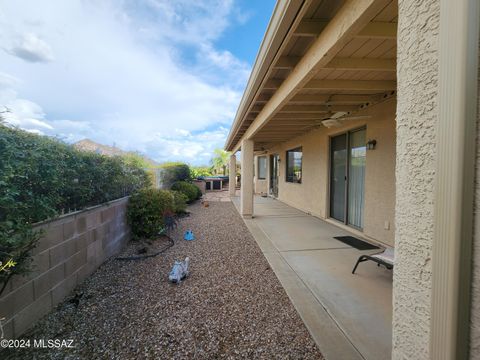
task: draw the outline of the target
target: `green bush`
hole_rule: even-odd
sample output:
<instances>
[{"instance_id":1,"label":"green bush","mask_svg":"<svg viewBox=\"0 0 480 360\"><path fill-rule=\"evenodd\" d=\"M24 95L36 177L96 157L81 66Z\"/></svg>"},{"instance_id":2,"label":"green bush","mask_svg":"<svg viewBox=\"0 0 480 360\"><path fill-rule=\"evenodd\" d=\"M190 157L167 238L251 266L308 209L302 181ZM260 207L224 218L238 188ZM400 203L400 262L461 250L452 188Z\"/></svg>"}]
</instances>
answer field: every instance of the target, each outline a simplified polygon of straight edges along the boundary
<instances>
[{"instance_id":1,"label":"green bush","mask_svg":"<svg viewBox=\"0 0 480 360\"><path fill-rule=\"evenodd\" d=\"M164 225L164 217L166 213L174 211L174 196L171 191L150 188L143 189L132 195L129 201L127 209L127 219L132 231L132 236L134 240L145 239L152 239L158 236Z\"/></svg>"},{"instance_id":2,"label":"green bush","mask_svg":"<svg viewBox=\"0 0 480 360\"><path fill-rule=\"evenodd\" d=\"M185 194L179 191L173 190L170 191L173 197L173 211L177 214L182 214L186 213L188 198Z\"/></svg>"},{"instance_id":3,"label":"green bush","mask_svg":"<svg viewBox=\"0 0 480 360\"><path fill-rule=\"evenodd\" d=\"M190 178L190 168L187 164L176 162L170 163L165 163L160 166L160 172L159 176L160 178L160 182L163 188L170 188L175 182L182 181L188 181Z\"/></svg>"},{"instance_id":4,"label":"green bush","mask_svg":"<svg viewBox=\"0 0 480 360\"><path fill-rule=\"evenodd\" d=\"M55 139L0 125L0 222L11 220L21 220L28 223L33 223L54 217L59 214L81 209L96 205L128 195L139 189L149 185L148 175L142 168L127 163L120 157L108 157L90 152L83 152Z\"/></svg>"},{"instance_id":5,"label":"green bush","mask_svg":"<svg viewBox=\"0 0 480 360\"><path fill-rule=\"evenodd\" d=\"M31 224L73 211L99 204L125 196L149 184L148 175L140 168L132 164L128 164L120 157L109 158L98 154L79 151L59 140L34 134L4 125L0 121L0 262L5 263L11 259L18 264L0 274L0 289L13 274L26 274L29 270L29 253L38 240L40 234L32 232Z\"/></svg>"},{"instance_id":6,"label":"green bush","mask_svg":"<svg viewBox=\"0 0 480 360\"><path fill-rule=\"evenodd\" d=\"M174 190L179 191L186 195L188 199L188 202L191 202L200 198L202 194L199 188L193 184L185 181L181 181L174 183L171 189Z\"/></svg>"}]
</instances>

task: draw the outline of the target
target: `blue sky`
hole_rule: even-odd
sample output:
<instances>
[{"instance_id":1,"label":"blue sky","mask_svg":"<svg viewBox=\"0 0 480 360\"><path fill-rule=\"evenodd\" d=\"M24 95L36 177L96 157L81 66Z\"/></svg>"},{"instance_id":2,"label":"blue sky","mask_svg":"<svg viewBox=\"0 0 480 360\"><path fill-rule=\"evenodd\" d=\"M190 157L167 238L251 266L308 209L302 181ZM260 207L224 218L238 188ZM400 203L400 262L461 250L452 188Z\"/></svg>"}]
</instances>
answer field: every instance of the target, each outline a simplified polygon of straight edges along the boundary
<instances>
[{"instance_id":1,"label":"blue sky","mask_svg":"<svg viewBox=\"0 0 480 360\"><path fill-rule=\"evenodd\" d=\"M0 0L0 106L12 110L6 117L7 122L33 132L58 137L70 143L85 138L109 145L114 144L126 150L139 150L157 161L178 160L194 164L207 164L214 148L223 146L256 55L274 6L275 0L66 0Z\"/></svg>"}]
</instances>

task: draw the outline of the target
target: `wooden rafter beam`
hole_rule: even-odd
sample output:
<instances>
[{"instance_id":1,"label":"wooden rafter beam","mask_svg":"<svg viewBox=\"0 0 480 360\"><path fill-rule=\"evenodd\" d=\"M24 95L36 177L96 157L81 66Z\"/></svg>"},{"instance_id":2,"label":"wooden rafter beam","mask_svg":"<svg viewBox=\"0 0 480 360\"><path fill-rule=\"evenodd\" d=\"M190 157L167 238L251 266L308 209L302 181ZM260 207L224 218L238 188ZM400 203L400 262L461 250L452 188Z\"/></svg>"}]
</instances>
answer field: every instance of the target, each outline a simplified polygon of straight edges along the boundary
<instances>
[{"instance_id":1,"label":"wooden rafter beam","mask_svg":"<svg viewBox=\"0 0 480 360\"><path fill-rule=\"evenodd\" d=\"M261 94L255 99L255 103L259 104L263 104L267 102L271 97L271 95L269 94Z\"/></svg>"},{"instance_id":2,"label":"wooden rafter beam","mask_svg":"<svg viewBox=\"0 0 480 360\"><path fill-rule=\"evenodd\" d=\"M279 112L281 113L277 113L273 119L274 121L278 121L279 119L283 120L284 119L289 120L293 119L297 121L306 120L310 120L321 119L325 117L320 114L316 113L283 113Z\"/></svg>"},{"instance_id":3,"label":"wooden rafter beam","mask_svg":"<svg viewBox=\"0 0 480 360\"><path fill-rule=\"evenodd\" d=\"M328 69L340 70L373 71L389 71L396 72L396 59L383 59L361 58L334 58L323 68Z\"/></svg>"},{"instance_id":4,"label":"wooden rafter beam","mask_svg":"<svg viewBox=\"0 0 480 360\"><path fill-rule=\"evenodd\" d=\"M348 90L371 91L383 91L396 90L396 81L382 80L318 80L314 79L305 84L304 89L327 90Z\"/></svg>"},{"instance_id":5,"label":"wooden rafter beam","mask_svg":"<svg viewBox=\"0 0 480 360\"><path fill-rule=\"evenodd\" d=\"M293 121L289 123L282 123L272 122L272 125L269 125L263 128L262 127L262 132L264 131L268 131L272 129L276 129L279 128L284 129L296 128L301 127L299 128L308 127L314 125L315 125L315 121L310 121L309 123L299 124Z\"/></svg>"},{"instance_id":6,"label":"wooden rafter beam","mask_svg":"<svg viewBox=\"0 0 480 360\"><path fill-rule=\"evenodd\" d=\"M301 57L291 56L282 56L273 67L275 69L293 69L299 61L300 61Z\"/></svg>"},{"instance_id":7,"label":"wooden rafter beam","mask_svg":"<svg viewBox=\"0 0 480 360\"><path fill-rule=\"evenodd\" d=\"M263 86L263 89L275 90L279 88L283 81L284 80L278 79L268 79Z\"/></svg>"},{"instance_id":8,"label":"wooden rafter beam","mask_svg":"<svg viewBox=\"0 0 480 360\"><path fill-rule=\"evenodd\" d=\"M370 22L354 36L356 37L363 38L388 39L396 39L397 33L397 23L383 22ZM310 19L308 20L303 20L294 32L294 36L309 37L317 37L325 29L329 22L325 20L315 20Z\"/></svg>"},{"instance_id":9,"label":"wooden rafter beam","mask_svg":"<svg viewBox=\"0 0 480 360\"><path fill-rule=\"evenodd\" d=\"M347 112L359 110L359 107L354 105L337 105L333 106L325 105L285 105L280 111L280 113L323 113L343 111Z\"/></svg>"},{"instance_id":10,"label":"wooden rafter beam","mask_svg":"<svg viewBox=\"0 0 480 360\"><path fill-rule=\"evenodd\" d=\"M380 39L397 39L397 23L383 22L370 22L355 36L359 38Z\"/></svg>"},{"instance_id":11,"label":"wooden rafter beam","mask_svg":"<svg viewBox=\"0 0 480 360\"><path fill-rule=\"evenodd\" d=\"M280 128L276 130L263 131L257 135L264 137L280 135L280 136L287 135L293 131L290 129L284 129L283 132ZM303 129L298 128L297 127L298 131L302 131Z\"/></svg>"},{"instance_id":12,"label":"wooden rafter beam","mask_svg":"<svg viewBox=\"0 0 480 360\"><path fill-rule=\"evenodd\" d=\"M335 58L323 68L325 69L344 70L369 71L396 71L396 59L385 59L363 58ZM293 69L300 60L300 57L285 57L280 58L278 62L273 67L273 69Z\"/></svg>"},{"instance_id":13,"label":"wooden rafter beam","mask_svg":"<svg viewBox=\"0 0 480 360\"><path fill-rule=\"evenodd\" d=\"M298 94L289 101L289 104L303 104L307 103L312 104L335 105L346 105L363 104L368 103L375 100L379 96L367 95L359 95L355 94L351 95L350 94L342 95L316 94Z\"/></svg>"},{"instance_id":14,"label":"wooden rafter beam","mask_svg":"<svg viewBox=\"0 0 480 360\"><path fill-rule=\"evenodd\" d=\"M263 109L264 105L256 105L252 106L252 107L249 112L252 113L258 113Z\"/></svg>"},{"instance_id":15,"label":"wooden rafter beam","mask_svg":"<svg viewBox=\"0 0 480 360\"><path fill-rule=\"evenodd\" d=\"M303 20L294 31L294 35L297 36L307 37L318 36L325 28L328 25L329 21L327 20L320 20L316 19L318 20Z\"/></svg>"},{"instance_id":16,"label":"wooden rafter beam","mask_svg":"<svg viewBox=\"0 0 480 360\"><path fill-rule=\"evenodd\" d=\"M279 134L281 135L273 136L263 136L259 138L254 138L254 141L259 141L263 142L268 141L285 141L290 138L287 134L283 135ZM299 135L307 131L308 130L302 130L292 133L296 136Z\"/></svg>"}]
</instances>

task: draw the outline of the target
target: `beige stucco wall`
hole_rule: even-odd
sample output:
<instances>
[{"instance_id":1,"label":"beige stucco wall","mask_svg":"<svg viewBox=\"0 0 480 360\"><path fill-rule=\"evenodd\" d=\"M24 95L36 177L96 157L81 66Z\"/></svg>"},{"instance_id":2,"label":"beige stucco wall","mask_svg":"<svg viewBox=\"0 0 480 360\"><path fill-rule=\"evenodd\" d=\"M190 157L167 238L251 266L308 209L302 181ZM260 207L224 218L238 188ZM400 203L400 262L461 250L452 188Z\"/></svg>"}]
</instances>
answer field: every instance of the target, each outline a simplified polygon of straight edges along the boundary
<instances>
[{"instance_id":1,"label":"beige stucco wall","mask_svg":"<svg viewBox=\"0 0 480 360\"><path fill-rule=\"evenodd\" d=\"M393 359L429 359L429 334L431 299L431 254L433 238L435 155L435 130L437 115L438 43L439 19L439 0L399 0L399 13L397 63L397 85L398 89L397 120L396 199L396 227L395 238L396 246L393 291Z\"/></svg>"},{"instance_id":2,"label":"beige stucco wall","mask_svg":"<svg viewBox=\"0 0 480 360\"><path fill-rule=\"evenodd\" d=\"M359 127L366 126L367 132L366 139L377 139L377 146L375 150L367 151L366 166L365 191L364 226L363 232L367 236L389 245L393 245L394 239L395 167L395 112L396 106L395 97L364 110L358 115L371 115L369 119L347 121L345 126L329 129L322 126L317 129L300 136L269 150L269 154L277 152L280 156L279 200L321 218L329 217L329 147L330 137ZM299 146L303 148L302 175L302 184L285 182L286 151ZM268 181L263 184L256 179L255 184L257 190L267 188ZM389 225L389 229L385 229L385 222Z\"/></svg>"}]
</instances>

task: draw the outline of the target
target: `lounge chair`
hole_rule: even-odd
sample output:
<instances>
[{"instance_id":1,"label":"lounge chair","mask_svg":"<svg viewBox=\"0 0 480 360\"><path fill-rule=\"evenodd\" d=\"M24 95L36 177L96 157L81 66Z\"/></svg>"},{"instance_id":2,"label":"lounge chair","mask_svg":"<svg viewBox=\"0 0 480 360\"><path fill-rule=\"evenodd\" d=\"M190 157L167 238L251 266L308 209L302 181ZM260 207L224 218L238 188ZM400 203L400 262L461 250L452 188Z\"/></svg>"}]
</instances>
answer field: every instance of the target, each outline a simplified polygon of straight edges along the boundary
<instances>
[{"instance_id":1,"label":"lounge chair","mask_svg":"<svg viewBox=\"0 0 480 360\"><path fill-rule=\"evenodd\" d=\"M394 248L386 248L383 252L375 254L369 255L361 255L358 259L352 271L352 274L354 274L359 264L359 263L370 260L376 262L378 266L383 265L388 269L393 269L394 263Z\"/></svg>"}]
</instances>

